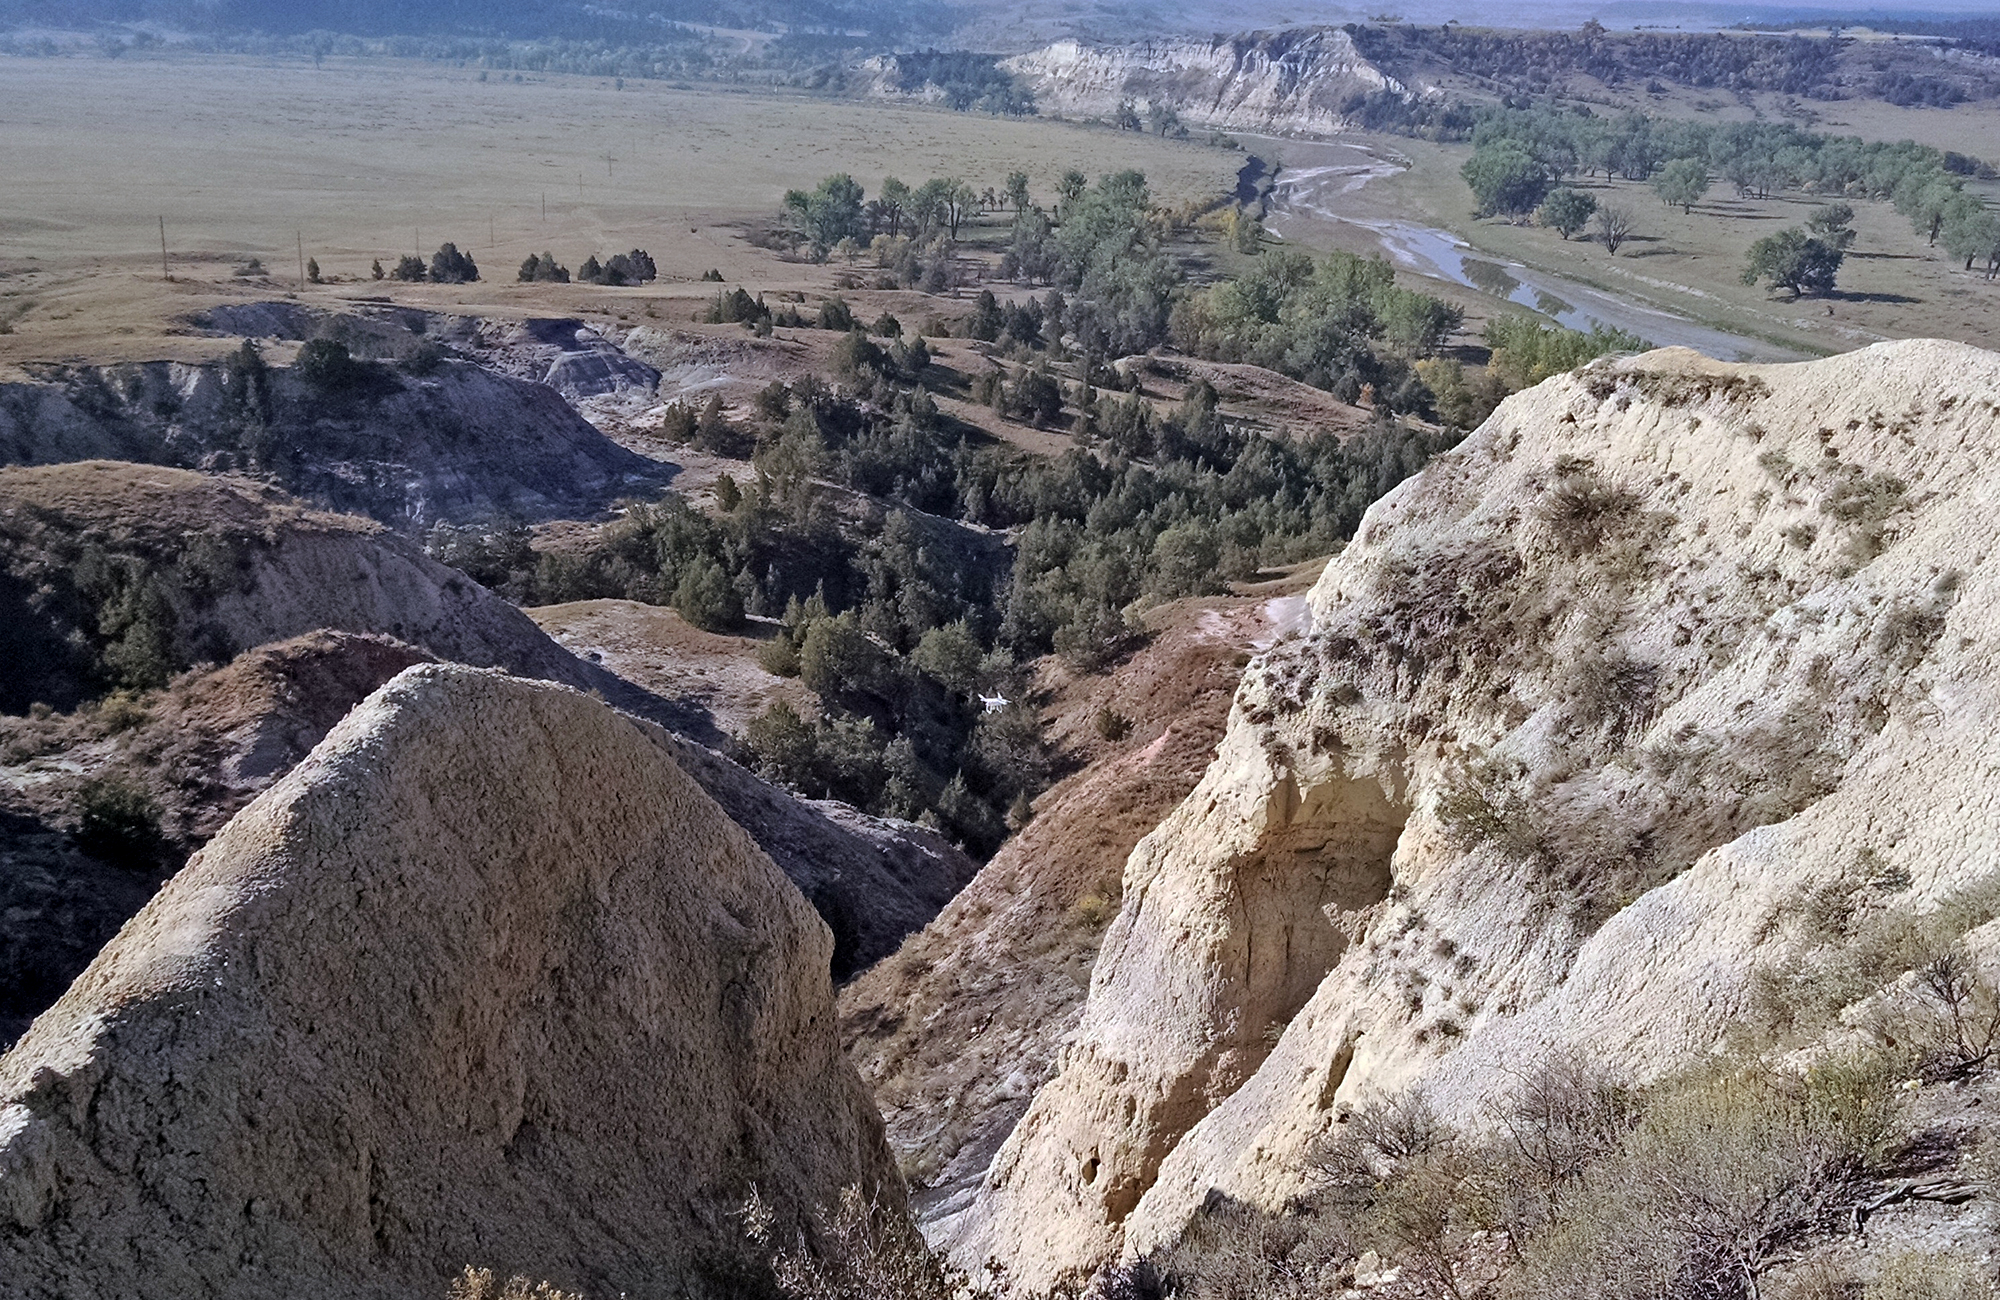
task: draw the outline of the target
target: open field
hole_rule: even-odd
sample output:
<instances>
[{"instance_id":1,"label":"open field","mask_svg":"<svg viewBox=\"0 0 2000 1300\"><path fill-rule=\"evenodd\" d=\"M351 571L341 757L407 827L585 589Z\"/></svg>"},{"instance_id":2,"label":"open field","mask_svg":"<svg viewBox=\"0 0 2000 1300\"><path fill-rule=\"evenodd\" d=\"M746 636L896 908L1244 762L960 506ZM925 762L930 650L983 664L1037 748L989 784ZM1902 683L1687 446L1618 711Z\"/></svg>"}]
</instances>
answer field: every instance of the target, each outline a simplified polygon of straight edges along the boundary
<instances>
[{"instance_id":1,"label":"open field","mask_svg":"<svg viewBox=\"0 0 2000 1300\"><path fill-rule=\"evenodd\" d=\"M472 70L406 61L304 63L249 59L7 59L0 81L0 120L8 123L8 183L0 195L0 325L0 364L73 358L113 360L206 353L207 342L167 338L173 321L218 299L273 297L274 283L242 283L230 273L244 257L260 257L279 291L298 291L299 243L327 275L360 282L307 288L305 301L381 293L429 307L501 315L622 309L672 296L707 297L699 275L712 268L749 287L830 287L836 270L784 264L743 240L738 224L774 210L784 191L844 169L873 190L883 176L958 175L982 189L1021 169L1045 202L1062 170L1144 169L1162 199L1205 197L1230 188L1241 157L1207 146L1033 120L999 119L929 108L640 83L561 77L482 81ZM659 262L661 282L642 290L513 285L514 270L527 254L550 250L567 266L638 246ZM485 280L473 286L398 286L367 281L370 261L431 249L451 239L478 258ZM158 220L164 215L178 285L160 284Z\"/></svg>"}]
</instances>

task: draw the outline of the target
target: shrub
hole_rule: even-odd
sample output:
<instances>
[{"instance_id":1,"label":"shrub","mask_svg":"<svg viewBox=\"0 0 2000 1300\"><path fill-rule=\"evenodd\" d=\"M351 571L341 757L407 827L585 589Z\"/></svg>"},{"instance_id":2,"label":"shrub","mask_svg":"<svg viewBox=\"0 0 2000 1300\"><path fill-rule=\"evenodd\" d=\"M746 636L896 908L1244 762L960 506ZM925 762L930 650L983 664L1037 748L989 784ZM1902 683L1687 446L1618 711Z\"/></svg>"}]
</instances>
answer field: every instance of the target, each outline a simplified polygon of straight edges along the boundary
<instances>
[{"instance_id":1,"label":"shrub","mask_svg":"<svg viewBox=\"0 0 2000 1300\"><path fill-rule=\"evenodd\" d=\"M406 254L401 257L391 274L392 278L398 281L411 282L423 281L427 278L428 270L421 257Z\"/></svg>"},{"instance_id":2,"label":"shrub","mask_svg":"<svg viewBox=\"0 0 2000 1300\"><path fill-rule=\"evenodd\" d=\"M747 1234L754 1245L767 1252L778 1291L789 1300L953 1300L963 1289L963 1279L949 1270L942 1258L931 1251L907 1214L886 1207L854 1185L842 1189L835 1203L813 1215L810 1248L803 1228L787 1238L780 1234L776 1214L754 1187L741 1215Z\"/></svg>"},{"instance_id":3,"label":"shrub","mask_svg":"<svg viewBox=\"0 0 2000 1300\"><path fill-rule=\"evenodd\" d=\"M760 666L773 675L785 678L794 678L800 674L801 668L798 650L789 637L781 635L759 645L758 658Z\"/></svg>"},{"instance_id":4,"label":"shrub","mask_svg":"<svg viewBox=\"0 0 2000 1300\"><path fill-rule=\"evenodd\" d=\"M479 280L479 272L472 255L460 251L454 243L446 242L433 254L427 273L429 281L440 283L464 283Z\"/></svg>"},{"instance_id":5,"label":"shrub","mask_svg":"<svg viewBox=\"0 0 2000 1300\"><path fill-rule=\"evenodd\" d=\"M331 395L355 392L368 387L374 375L374 367L353 357L344 343L334 339L321 338L309 341L302 346L291 368L293 374L310 386L323 394Z\"/></svg>"},{"instance_id":6,"label":"shrub","mask_svg":"<svg viewBox=\"0 0 2000 1300\"><path fill-rule=\"evenodd\" d=\"M1093 727L1099 737L1107 741L1118 742L1129 736L1133 728L1133 721L1107 705L1097 711L1093 719Z\"/></svg>"},{"instance_id":7,"label":"shrub","mask_svg":"<svg viewBox=\"0 0 2000 1300\"><path fill-rule=\"evenodd\" d=\"M447 1300L583 1300L582 1294L563 1291L547 1282L533 1282L520 1275L500 1280L491 1269L477 1269L467 1266L453 1282L447 1294Z\"/></svg>"},{"instance_id":8,"label":"shrub","mask_svg":"<svg viewBox=\"0 0 2000 1300\"><path fill-rule=\"evenodd\" d=\"M138 786L116 775L92 779L79 789L74 806L78 824L71 836L80 849L106 863L134 870L150 870L159 866L168 846L161 828L161 812L156 802Z\"/></svg>"}]
</instances>

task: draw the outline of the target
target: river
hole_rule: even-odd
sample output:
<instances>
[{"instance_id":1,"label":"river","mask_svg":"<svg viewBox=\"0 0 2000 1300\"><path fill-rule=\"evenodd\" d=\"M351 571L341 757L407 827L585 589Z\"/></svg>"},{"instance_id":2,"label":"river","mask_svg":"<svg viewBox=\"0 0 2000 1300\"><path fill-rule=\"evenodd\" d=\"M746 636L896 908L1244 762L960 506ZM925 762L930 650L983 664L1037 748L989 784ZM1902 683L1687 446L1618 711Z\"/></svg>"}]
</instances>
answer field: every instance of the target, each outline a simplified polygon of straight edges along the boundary
<instances>
[{"instance_id":1,"label":"river","mask_svg":"<svg viewBox=\"0 0 2000 1300\"><path fill-rule=\"evenodd\" d=\"M1267 229L1280 239L1310 248L1330 243L1351 244L1352 240L1328 240L1331 225L1365 229L1389 258L1403 268L1523 306L1572 329L1587 330L1598 324L1632 333L1657 346L1685 346L1721 360L1772 361L1801 359L1801 354L1755 338L1732 334L1648 305L1630 301L1562 276L1481 254L1452 233L1405 220L1359 215L1350 197L1375 180L1401 172L1403 164L1355 144L1272 139L1267 148L1286 162L1273 191Z\"/></svg>"}]
</instances>

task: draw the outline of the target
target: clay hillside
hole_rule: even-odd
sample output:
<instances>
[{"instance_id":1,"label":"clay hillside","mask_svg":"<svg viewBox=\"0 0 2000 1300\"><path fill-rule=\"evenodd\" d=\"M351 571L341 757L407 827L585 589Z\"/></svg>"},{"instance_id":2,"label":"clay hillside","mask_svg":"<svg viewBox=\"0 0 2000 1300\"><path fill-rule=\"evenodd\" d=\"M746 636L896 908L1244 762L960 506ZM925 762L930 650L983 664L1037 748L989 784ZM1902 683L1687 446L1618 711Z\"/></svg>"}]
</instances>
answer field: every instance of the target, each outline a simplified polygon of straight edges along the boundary
<instances>
[{"instance_id":1,"label":"clay hillside","mask_svg":"<svg viewBox=\"0 0 2000 1300\"><path fill-rule=\"evenodd\" d=\"M961 1261L998 1260L1011 1284L1035 1291L1142 1254L1212 1279L1220 1214L1237 1234L1278 1231L1287 1207L1318 1206L1325 1221L1253 1248L1244 1268L1358 1278L1325 1234L1378 1243L1439 1284L1529 1286L1544 1294L1671 1294L1675 1274L1736 1268L1796 1285L1806 1266L1873 1275L1898 1242L1977 1251L1994 1219L1979 1193L1978 1063L1993 1045L1994 823L1994 518L1988 461L2000 431L2000 356L1918 340L1790 367L1725 366L1679 350L1595 363L1512 398L1467 442L1381 502L1311 592L1312 625L1253 661L1202 783L1132 854L1077 1029L973 1198L941 1231ZM1445 1158L1487 1132L1492 1169L1552 1122L1570 1133L1542 1209L1479 1208L1478 1169ZM1343 1198L1353 1168L1430 1208L1422 1222L1369 1219ZM1873 1255L1841 1244L1876 1201L1917 1208L1876 1221ZM1738 1231L1760 1213L1763 1235L1705 1257L1700 1232ZM1638 1087L1662 1099L1639 1120L1620 1113ZM1813 1108L1874 1107L1858 1128ZM1728 1168L1697 1168L1692 1131ZM1496 1229L1512 1231L1514 1256L1490 1250Z\"/></svg>"},{"instance_id":2,"label":"clay hillside","mask_svg":"<svg viewBox=\"0 0 2000 1300\"><path fill-rule=\"evenodd\" d=\"M303 763L236 818L104 951L0 1064L0 1267L11 1295L441 1296L463 1265L526 1271L601 1295L734 1295L753 1259L738 1216L754 1191L787 1232L849 1185L896 1204L901 1195L872 1104L836 1043L830 983L831 935L780 871L676 763L655 732L572 690L459 667L421 666L402 674L347 716Z\"/></svg>"},{"instance_id":3,"label":"clay hillside","mask_svg":"<svg viewBox=\"0 0 2000 1300\"><path fill-rule=\"evenodd\" d=\"M240 808L292 767L359 700L409 664L434 658L565 683L692 736L713 735L690 705L655 695L556 645L528 616L376 522L312 509L274 489L244 479L106 461L0 470L0 648L11 668L0 682L0 806L9 833L1 837L0 1034L11 1041L168 875ZM834 962L843 975L877 959L930 918L974 872L970 859L934 834L834 805L802 802L685 735L667 732L659 740L839 925Z\"/></svg>"}]
</instances>

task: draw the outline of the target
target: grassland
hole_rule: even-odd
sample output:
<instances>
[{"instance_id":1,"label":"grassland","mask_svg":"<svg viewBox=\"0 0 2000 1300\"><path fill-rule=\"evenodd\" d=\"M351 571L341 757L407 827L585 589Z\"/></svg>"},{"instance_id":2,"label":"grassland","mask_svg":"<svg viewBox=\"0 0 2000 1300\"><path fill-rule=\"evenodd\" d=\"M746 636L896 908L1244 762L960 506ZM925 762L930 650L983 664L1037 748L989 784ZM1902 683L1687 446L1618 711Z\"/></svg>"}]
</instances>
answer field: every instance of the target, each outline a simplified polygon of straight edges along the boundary
<instances>
[{"instance_id":1,"label":"grassland","mask_svg":"<svg viewBox=\"0 0 2000 1300\"><path fill-rule=\"evenodd\" d=\"M1690 214L1664 204L1647 184L1587 178L1574 182L1604 202L1625 206L1636 216L1636 237L1614 256L1594 242L1562 239L1551 230L1472 217L1472 198L1458 173L1470 147L1382 137L1366 143L1409 160L1408 169L1352 195L1350 211L1355 220L1403 220L1447 230L1494 258L1541 269L1735 333L1761 339L1810 355L1843 351L1891 337L1942 337L1988 346L2000 344L2000 283L1966 271L1940 248L1931 248L1887 202L1855 201L1857 238L1832 297L1796 300L1740 283L1748 246L1767 233L1803 223L1820 198L1785 193L1764 201L1740 200L1720 181ZM1993 200L1991 184L1979 186Z\"/></svg>"},{"instance_id":2,"label":"grassland","mask_svg":"<svg viewBox=\"0 0 2000 1300\"><path fill-rule=\"evenodd\" d=\"M476 70L406 61L303 61L131 57L6 60L0 82L0 120L8 124L8 183L0 192L0 327L0 366L59 359L120 360L208 353L208 342L176 336L175 321L215 300L297 292L299 249L342 283L303 288L304 301L381 292L428 307L504 315L707 296L698 279L709 268L753 289L830 287L835 271L781 263L743 239L742 224L774 210L785 190L845 169L873 190L883 176L959 175L981 190L1023 170L1046 203L1062 170L1142 169L1167 201L1212 195L1231 186L1241 158L1213 147L1056 123L775 93L569 77L481 78ZM634 246L649 249L661 268L660 283L641 291L510 284L523 257L548 249L567 265ZM486 280L463 287L373 284L370 262L433 248L451 239L477 256ZM176 285L160 283L159 220L164 216ZM266 282L244 282L231 271L253 255L272 273Z\"/></svg>"}]
</instances>

